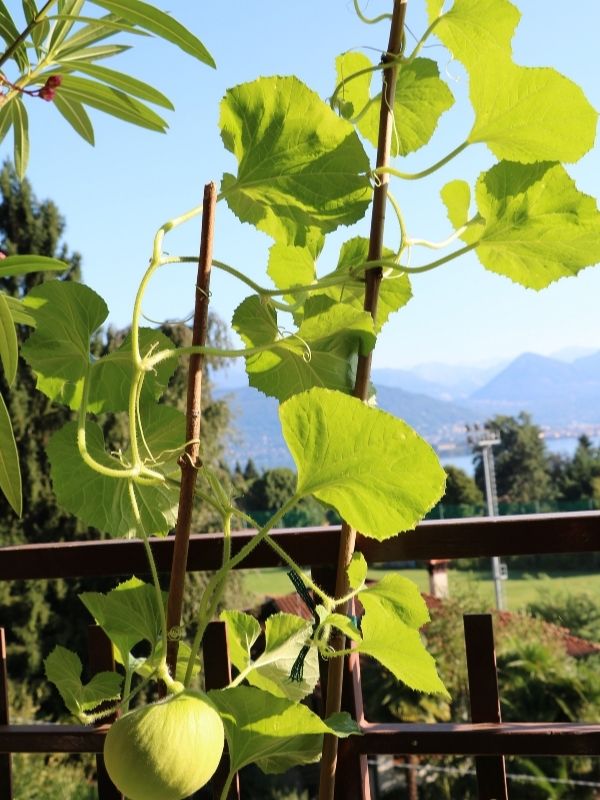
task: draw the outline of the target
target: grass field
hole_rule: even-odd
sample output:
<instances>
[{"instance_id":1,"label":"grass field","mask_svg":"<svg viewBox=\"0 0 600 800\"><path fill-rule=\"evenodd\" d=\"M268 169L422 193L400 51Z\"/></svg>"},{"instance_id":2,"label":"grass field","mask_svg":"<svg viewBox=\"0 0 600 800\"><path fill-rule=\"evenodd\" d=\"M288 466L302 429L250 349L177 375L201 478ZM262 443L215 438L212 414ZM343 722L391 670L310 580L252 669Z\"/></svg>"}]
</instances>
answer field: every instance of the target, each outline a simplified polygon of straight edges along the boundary
<instances>
[{"instance_id":1,"label":"grass field","mask_svg":"<svg viewBox=\"0 0 600 800\"><path fill-rule=\"evenodd\" d=\"M509 570L509 579L503 583L506 606L511 611L522 610L530 602L538 598L540 592L548 591L573 594L586 593L594 597L600 604L600 574L572 572L548 575L537 575L515 570ZM477 592L484 606L494 607L494 589L490 572L469 572L450 569L449 578L450 594L463 595ZM289 593L294 590L284 569L269 569L267 570L247 572L244 578L244 585L247 592L256 596L257 600L267 595L273 596ZM422 591L428 591L429 581L426 569L412 569L394 570L398 573L414 581ZM390 570L378 569L370 569L368 578L379 579Z\"/></svg>"}]
</instances>

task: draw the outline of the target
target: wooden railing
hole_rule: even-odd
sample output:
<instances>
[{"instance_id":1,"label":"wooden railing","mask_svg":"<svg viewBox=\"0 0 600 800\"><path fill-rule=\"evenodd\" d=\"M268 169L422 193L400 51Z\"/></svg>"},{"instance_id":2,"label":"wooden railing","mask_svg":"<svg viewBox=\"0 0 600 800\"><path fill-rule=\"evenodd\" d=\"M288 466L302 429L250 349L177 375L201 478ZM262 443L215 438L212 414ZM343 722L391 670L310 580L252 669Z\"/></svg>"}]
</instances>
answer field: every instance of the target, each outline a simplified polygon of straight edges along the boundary
<instances>
[{"instance_id":1,"label":"wooden railing","mask_svg":"<svg viewBox=\"0 0 600 800\"><path fill-rule=\"evenodd\" d=\"M351 657L346 662L344 705L358 720L363 734L340 741L336 794L338 800L371 800L366 757L372 754L436 755L447 754L475 756L480 800L508 800L504 755L600 755L600 724L503 723L500 717L491 616L475 615L464 618L472 723L466 724L371 723L363 718L359 660ZM600 551L600 511L568 514L449 520L422 523L416 530L384 542L359 537L357 546L370 564L412 560ZM141 541L98 541L19 546L0 549L0 581L143 574L148 570ZM101 754L107 726L92 728L76 725L37 724L25 725L10 724L9 716L4 639L0 632L0 800L12 800L9 754L19 752L98 753L99 800L121 798L102 769ZM313 569L313 574L326 590L333 578L331 565L336 563L340 528L336 527L276 531L272 534L297 562ZM209 631L210 647L205 647L205 677L209 688L218 688L228 683L229 665L224 627L216 622ZM218 533L192 536L188 564L189 571L218 569L222 555L222 537ZM95 632L91 644L91 667L105 669L112 657L110 644ZM260 545L240 567L257 569L280 565L277 557L267 545ZM169 571L173 542L171 538L151 541L159 571ZM237 552L253 535L248 530L233 534L232 551ZM213 795L218 798L224 772L223 767L213 782ZM233 787L230 797L239 797L239 788Z\"/></svg>"}]
</instances>

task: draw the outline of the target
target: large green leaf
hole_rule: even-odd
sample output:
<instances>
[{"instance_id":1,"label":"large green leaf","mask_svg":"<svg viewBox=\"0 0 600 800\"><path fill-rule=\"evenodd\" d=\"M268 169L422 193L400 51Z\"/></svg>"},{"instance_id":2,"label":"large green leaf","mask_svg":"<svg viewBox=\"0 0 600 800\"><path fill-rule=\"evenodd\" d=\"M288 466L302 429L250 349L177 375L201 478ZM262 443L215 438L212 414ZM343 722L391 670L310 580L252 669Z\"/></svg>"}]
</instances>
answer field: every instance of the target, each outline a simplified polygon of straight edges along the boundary
<instances>
[{"instance_id":1,"label":"large green leaf","mask_svg":"<svg viewBox=\"0 0 600 800\"><path fill-rule=\"evenodd\" d=\"M355 276L352 272L358 269L368 260L369 240L363 237L355 237L342 245L336 269L331 275L339 275L342 283L323 289L316 288L312 294L329 296L337 303L344 303L361 311L364 307L365 284L361 273ZM385 271L379 290L375 333L379 332L388 319L390 315L408 303L412 296L410 281L406 274L386 276ZM384 246L382 256L386 258L393 257L393 252Z\"/></svg>"},{"instance_id":2,"label":"large green leaf","mask_svg":"<svg viewBox=\"0 0 600 800\"><path fill-rule=\"evenodd\" d=\"M85 523L117 537L122 536L132 537L139 534L129 498L128 479L103 476L82 462L77 443L77 423L69 423L51 437L48 447L53 485L58 502L66 510L74 514ZM161 466L151 462L152 468L173 476L177 467L176 460L185 440L185 416L173 408L163 405L141 409L146 442L156 456L171 450L168 461ZM176 524L179 491L177 486L169 482L152 485L135 485L135 493L144 529L148 535L166 535ZM86 425L87 452L98 462L112 469L123 467L120 460L108 453L101 428L95 423L89 421ZM123 455L124 463L130 461L130 454L127 450Z\"/></svg>"},{"instance_id":3,"label":"large green leaf","mask_svg":"<svg viewBox=\"0 0 600 800\"><path fill-rule=\"evenodd\" d=\"M437 63L431 59L417 58L410 64L402 65L398 72L394 109L394 130L391 142L391 156L404 156L419 149L428 143L433 135L441 115L453 105L454 98L447 84L440 78ZM373 145L377 147L380 112L380 92L371 98L370 90L374 73L366 73L347 82L340 93L339 99L343 104L344 116L357 117L357 126L361 134ZM369 58L360 53L350 52L338 57L336 61L338 82L355 73L373 66ZM377 71L377 79L381 84L381 77Z\"/></svg>"},{"instance_id":4,"label":"large green leaf","mask_svg":"<svg viewBox=\"0 0 600 800\"><path fill-rule=\"evenodd\" d=\"M4 294L0 293L0 364L2 365L7 383L11 386L16 376L18 360L18 343L12 315Z\"/></svg>"},{"instance_id":5,"label":"large green leaf","mask_svg":"<svg viewBox=\"0 0 600 800\"><path fill-rule=\"evenodd\" d=\"M225 147L234 154L238 162L238 177L225 173L222 184L222 193L230 207L242 221L249 222L279 241L300 246L312 243L323 234L362 219L367 209L372 193L368 178L369 162L353 127L340 118L307 86L294 77L271 77L240 85L228 91L221 105L221 133Z\"/></svg>"},{"instance_id":6,"label":"large green leaf","mask_svg":"<svg viewBox=\"0 0 600 800\"><path fill-rule=\"evenodd\" d=\"M575 162L594 146L598 114L586 98L580 87L551 68L521 67L509 61L493 61L483 60L476 70L470 74L470 97L477 117L467 141L485 143L498 158L528 163L544 160L568 162Z\"/></svg>"},{"instance_id":7,"label":"large green leaf","mask_svg":"<svg viewBox=\"0 0 600 800\"><path fill-rule=\"evenodd\" d=\"M137 577L133 577L119 584L116 588L105 594L97 592L83 592L79 597L97 623L105 632L116 648L121 663L127 663L129 654L138 643L146 640L154 650L161 637L161 617L154 587L141 581Z\"/></svg>"},{"instance_id":8,"label":"large green leaf","mask_svg":"<svg viewBox=\"0 0 600 800\"><path fill-rule=\"evenodd\" d=\"M215 67L214 61L200 40L180 23L168 14L140 0L90 0L95 4L109 11L133 25L137 25L146 30L176 45L184 51L210 66Z\"/></svg>"},{"instance_id":9,"label":"large green leaf","mask_svg":"<svg viewBox=\"0 0 600 800\"><path fill-rule=\"evenodd\" d=\"M130 387L134 377L134 369L131 346L131 337L129 333L119 348L95 362L91 368L88 410L92 413L98 413L106 411L128 411ZM176 359L166 359L150 372L146 373L139 400L141 406L159 399L163 394L176 367ZM143 358L147 353L174 349L174 343L157 329L139 328L139 347Z\"/></svg>"},{"instance_id":10,"label":"large green leaf","mask_svg":"<svg viewBox=\"0 0 600 800\"><path fill-rule=\"evenodd\" d=\"M455 180L446 184L441 191L441 197L447 209L449 219L454 228L458 230L468 221L469 212L471 201L471 190L469 185L466 181L460 180Z\"/></svg>"},{"instance_id":11,"label":"large green leaf","mask_svg":"<svg viewBox=\"0 0 600 800\"><path fill-rule=\"evenodd\" d=\"M323 721L306 706L271 694L254 687L239 686L234 688L209 692L209 697L221 714L229 749L231 772L236 771L249 764L256 763L264 773L281 773L296 765L315 762L320 758L323 733L330 733L342 737L360 732L356 725L347 714L339 714Z\"/></svg>"},{"instance_id":12,"label":"large green leaf","mask_svg":"<svg viewBox=\"0 0 600 800\"><path fill-rule=\"evenodd\" d=\"M422 692L449 695L437 673L434 660L426 650L419 633L419 628L429 621L429 615L424 601L414 583L398 575L387 575L374 586L359 593L358 597L366 612L361 621L362 642L358 645L359 651L375 658L393 673L395 677L411 688Z\"/></svg>"},{"instance_id":13,"label":"large green leaf","mask_svg":"<svg viewBox=\"0 0 600 800\"><path fill-rule=\"evenodd\" d=\"M267 271L277 287L283 289L295 286L308 286L316 279L316 273L315 256L310 247L301 247L277 242L270 247ZM288 303L296 303L298 299L297 293L291 292L283 297Z\"/></svg>"},{"instance_id":14,"label":"large green leaf","mask_svg":"<svg viewBox=\"0 0 600 800\"><path fill-rule=\"evenodd\" d=\"M101 297L84 285L74 282L50 281L35 287L25 298L24 303L36 319L36 329L22 347L22 353L36 375L37 388L53 400L57 400L74 408L78 407L81 397L83 380L90 368L90 338L108 317L108 309Z\"/></svg>"},{"instance_id":15,"label":"large green leaf","mask_svg":"<svg viewBox=\"0 0 600 800\"><path fill-rule=\"evenodd\" d=\"M346 521L366 535L382 540L414 527L443 494L446 476L432 448L405 423L380 410L370 407L353 397L325 389L315 388L291 398L279 408L284 437L298 469L297 493L303 496L312 494L318 499L335 507Z\"/></svg>"},{"instance_id":16,"label":"large green leaf","mask_svg":"<svg viewBox=\"0 0 600 800\"><path fill-rule=\"evenodd\" d=\"M480 176L475 190L479 212L485 223L477 226L478 236L477 255L485 267L529 288L540 290L559 278L577 274L583 267L600 263L600 215L593 198L580 192L573 181L561 165L547 163L527 165L502 162ZM472 240L472 233L467 230L466 241Z\"/></svg>"},{"instance_id":17,"label":"large green leaf","mask_svg":"<svg viewBox=\"0 0 600 800\"><path fill-rule=\"evenodd\" d=\"M28 114L25 106L20 97L15 97L10 103L14 136L14 154L15 170L19 179L23 180L28 166L30 145L29 142L29 133Z\"/></svg>"},{"instance_id":18,"label":"large green leaf","mask_svg":"<svg viewBox=\"0 0 600 800\"><path fill-rule=\"evenodd\" d=\"M372 319L367 312L342 303L334 304L326 297L310 298L304 306L305 316L297 333L283 337L279 332L274 310L262 303L257 296L248 297L236 310L232 324L249 348L273 342L271 349L249 356L245 362L250 384L267 394L282 400L314 386L325 386L350 393L354 384L355 362L358 351L367 352L374 346L375 338Z\"/></svg>"},{"instance_id":19,"label":"large green leaf","mask_svg":"<svg viewBox=\"0 0 600 800\"><path fill-rule=\"evenodd\" d=\"M99 672L85 685L81 682L82 665L78 655L58 644L44 661L46 676L57 688L68 710L76 716L95 708L105 701L119 699L122 680L122 676L115 672Z\"/></svg>"},{"instance_id":20,"label":"large green leaf","mask_svg":"<svg viewBox=\"0 0 600 800\"><path fill-rule=\"evenodd\" d=\"M292 668L302 648L313 631L311 623L295 615L282 613L273 615L268 618L265 625L265 646L263 652L253 660L251 650L260 632L260 627L254 618L241 612L227 611L221 614L221 618L226 622L232 662L240 672L252 665L252 670L245 676L249 683L274 695L298 701L305 697L313 691L319 678L318 658L316 648L311 648L305 658L302 680L298 681L290 679Z\"/></svg>"},{"instance_id":21,"label":"large green leaf","mask_svg":"<svg viewBox=\"0 0 600 800\"><path fill-rule=\"evenodd\" d=\"M21 516L22 510L22 489L20 469L16 444L8 411L3 398L0 393L0 489L17 515Z\"/></svg>"},{"instance_id":22,"label":"large green leaf","mask_svg":"<svg viewBox=\"0 0 600 800\"><path fill-rule=\"evenodd\" d=\"M151 109L133 97L121 91L92 80L67 74L63 78L60 91L66 98L92 107L130 123L155 131L164 132L167 127L167 123Z\"/></svg>"},{"instance_id":23,"label":"large green leaf","mask_svg":"<svg viewBox=\"0 0 600 800\"><path fill-rule=\"evenodd\" d=\"M518 9L507 0L455 0L450 9L440 17L435 26L435 34L446 46L455 58L463 63L472 74L481 64L484 58L491 62L510 58L512 38L521 15ZM442 4L441 0L429 0L428 7L430 23L438 17Z\"/></svg>"}]
</instances>

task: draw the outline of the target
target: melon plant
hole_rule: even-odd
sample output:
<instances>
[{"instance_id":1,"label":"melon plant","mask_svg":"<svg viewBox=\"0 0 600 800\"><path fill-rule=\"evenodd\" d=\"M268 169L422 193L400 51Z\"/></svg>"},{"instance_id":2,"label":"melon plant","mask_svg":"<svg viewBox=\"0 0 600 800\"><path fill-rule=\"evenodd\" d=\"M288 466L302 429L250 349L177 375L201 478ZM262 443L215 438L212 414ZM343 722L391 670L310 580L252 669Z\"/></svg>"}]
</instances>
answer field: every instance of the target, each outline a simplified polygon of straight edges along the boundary
<instances>
[{"instance_id":1,"label":"melon plant","mask_svg":"<svg viewBox=\"0 0 600 800\"><path fill-rule=\"evenodd\" d=\"M93 361L89 342L108 317L104 300L86 286L56 281L37 286L23 300L0 306L0 318L8 332L13 322L33 327L22 353L36 375L38 390L77 411L78 418L53 436L48 446L54 488L60 504L87 524L116 537L140 537L145 544L152 581L128 580L106 594L85 592L80 599L112 642L120 670L82 682L79 657L59 646L46 658L46 671L76 718L89 723L122 710L107 737L106 759L116 784L132 797L180 797L210 778L221 748L221 723L228 746L230 771L221 792L225 799L236 771L253 762L269 774L322 759L321 800L332 797L336 737L360 733L356 723L339 711L341 659L350 652L376 659L400 681L418 692L447 694L442 680L419 635L429 615L415 584L394 574L367 586L367 562L355 548L356 531L381 541L413 528L444 494L444 473L431 447L403 421L378 409L369 382L371 356L381 329L418 289L418 274L441 269L472 250L485 268L536 291L600 261L600 216L594 199L580 191L563 164L578 161L593 145L598 116L578 86L549 67L521 67L512 58L511 41L521 13L509 0L426 0L428 26L411 50L404 30L408 0L389 0L389 12L370 20L355 1L354 7L365 24L388 26L380 41L383 58L352 50L337 57L331 95L327 102L295 76L264 77L230 88L220 105L220 135L234 165L217 187L208 184L202 204L164 223L155 235L132 311L131 333L116 352ZM298 470L294 496L262 526L239 509L228 485L219 481L217 465L203 459L194 384L204 355L244 359L250 385L278 400L282 432ZM214 618L230 571L240 565L261 542L274 549L311 611L313 620L277 613L265 621L263 652L254 652L262 628L252 614L224 611L235 677L227 688L199 696L199 653L208 623ZM308 495L335 509L344 520L336 592L329 595L270 535L291 507ZM427 178L475 144L485 144L495 161L472 186L458 177L439 189L453 233L438 243L411 234L393 184ZM159 268L200 261L193 345L178 349L156 330L141 326L144 293ZM190 511L194 496L221 515L223 534L223 562L203 591L193 638L180 628ZM432 53L459 61L467 72L474 121L444 158L409 174L399 160L421 150L435 134L439 119L455 103L452 91ZM251 279L237 266L221 261L212 235L215 210L223 201L242 223L249 223L271 239L264 286ZM231 324L244 343L240 350L211 349L203 339L211 266L246 284L249 296L236 308ZM160 401L178 358L189 355L197 359L191 371L188 417ZM202 216L201 256L166 254L169 232ZM153 559L148 537L165 535L176 528L171 582L165 597ZM93 417L105 410L129 415L129 445L124 451L114 449ZM141 0L97 0L97 4L133 25L157 21ZM329 661L327 712L322 720L302 702L316 688L319 658ZM330 234L370 216L369 237L351 232L332 262L323 245ZM157 704L129 709L139 689L156 682L169 696ZM257 528L254 537L233 555L230 530L239 522ZM163 727L179 729L187 742L172 752L158 733ZM0 349L5 370L14 363L14 347ZM415 265L414 252L433 250L436 257ZM76 79L68 75L56 89L56 99ZM392 233L383 229L386 209L394 216ZM365 611L359 621L352 612L354 598ZM15 485L4 471L1 485L5 491ZM214 735L211 747L200 744L209 729ZM0 271L23 267L7 259ZM444 48L423 51L435 38ZM65 21L59 13L49 34Z\"/></svg>"}]
</instances>

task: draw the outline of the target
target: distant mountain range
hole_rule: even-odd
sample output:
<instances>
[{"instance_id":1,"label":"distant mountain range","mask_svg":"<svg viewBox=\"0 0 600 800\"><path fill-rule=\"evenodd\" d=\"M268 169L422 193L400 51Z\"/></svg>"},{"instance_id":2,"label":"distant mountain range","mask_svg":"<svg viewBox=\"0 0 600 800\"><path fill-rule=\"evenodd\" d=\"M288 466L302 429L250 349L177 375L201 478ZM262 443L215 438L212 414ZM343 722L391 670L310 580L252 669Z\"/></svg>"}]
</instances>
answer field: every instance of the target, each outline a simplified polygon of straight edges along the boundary
<instances>
[{"instance_id":1,"label":"distant mountain range","mask_svg":"<svg viewBox=\"0 0 600 800\"><path fill-rule=\"evenodd\" d=\"M528 411L536 423L550 432L572 435L587 428L600 431L600 351L581 355L580 349L569 353L579 356L568 362L566 352L551 358L526 352L511 361L485 367L460 365L429 364L409 369L377 369L372 372L379 407L405 420L435 446L464 443L464 427L466 423L481 422L497 414L515 415L522 411ZM247 386L244 372L236 370L217 383L216 395L227 397L232 410L235 430L228 453L228 461L244 464L250 456L259 467L291 466L291 459L281 435L277 413L278 402Z\"/></svg>"}]
</instances>

